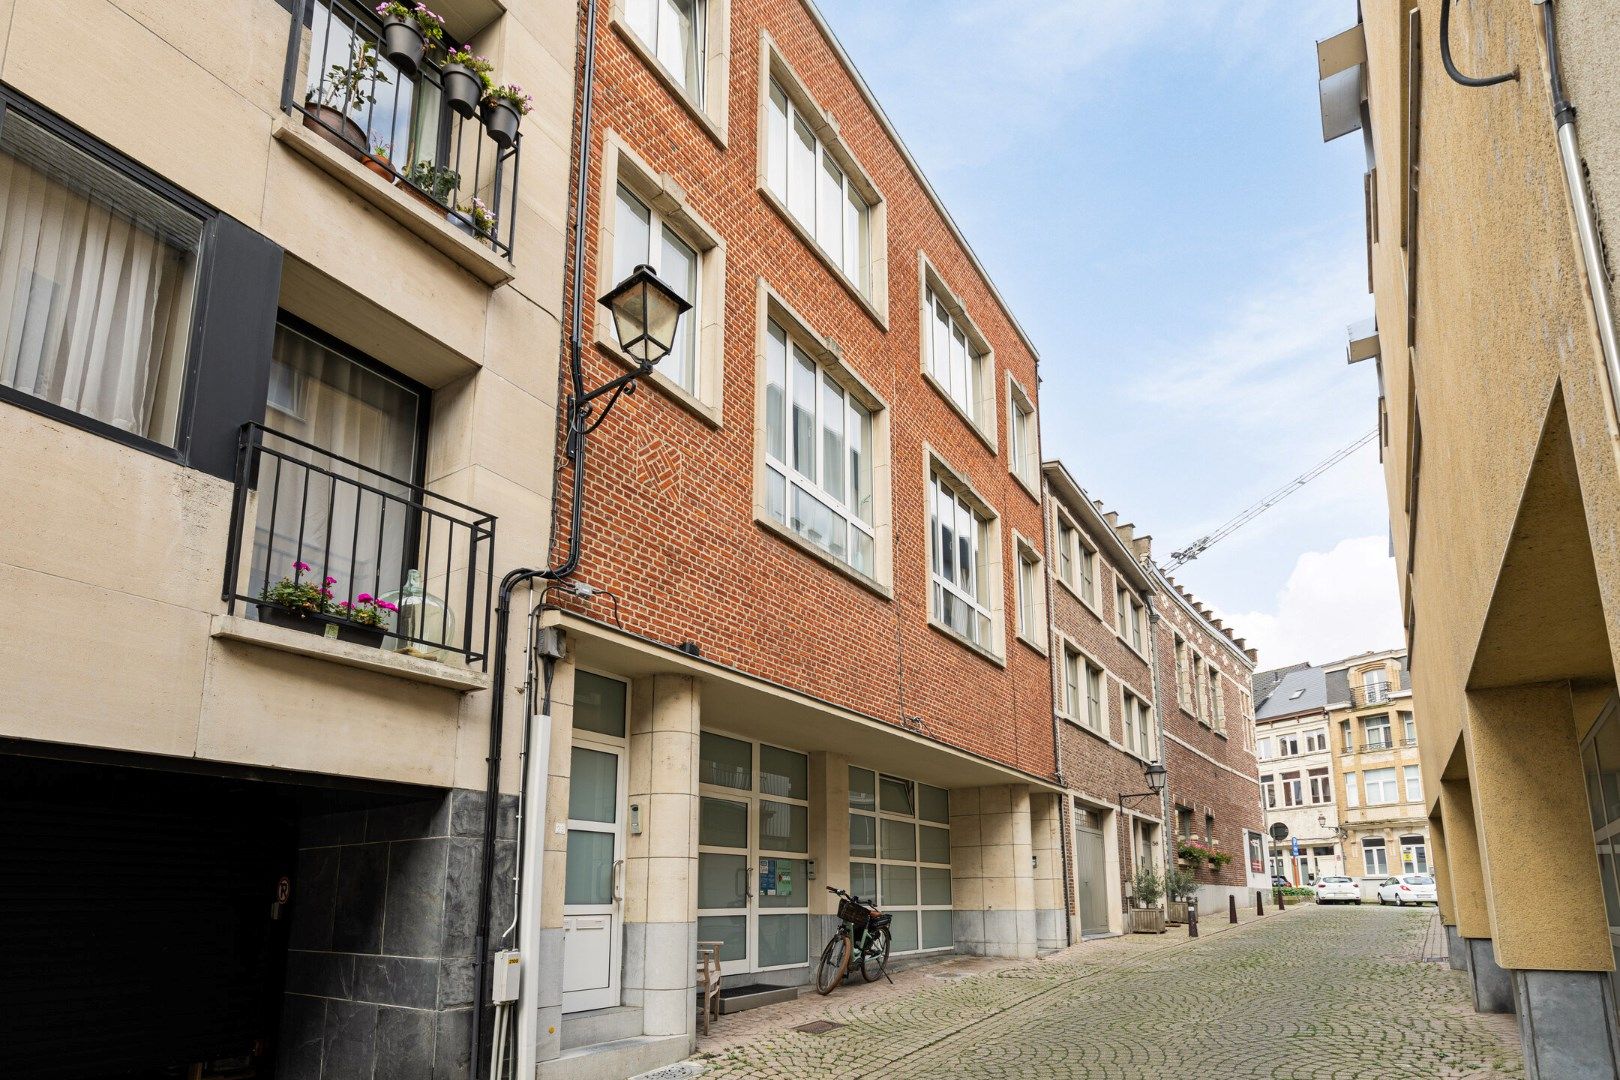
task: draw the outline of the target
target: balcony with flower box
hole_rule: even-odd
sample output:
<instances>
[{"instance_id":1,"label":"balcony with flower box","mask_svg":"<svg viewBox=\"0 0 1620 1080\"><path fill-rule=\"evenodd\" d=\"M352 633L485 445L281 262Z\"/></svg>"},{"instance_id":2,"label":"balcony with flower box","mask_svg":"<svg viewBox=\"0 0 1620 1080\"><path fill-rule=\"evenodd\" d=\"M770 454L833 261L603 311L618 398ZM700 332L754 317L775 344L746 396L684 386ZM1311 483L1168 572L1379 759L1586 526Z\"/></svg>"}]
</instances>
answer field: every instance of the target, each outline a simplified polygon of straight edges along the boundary
<instances>
[{"instance_id":1,"label":"balcony with flower box","mask_svg":"<svg viewBox=\"0 0 1620 1080\"><path fill-rule=\"evenodd\" d=\"M222 594L228 613L214 618L213 636L465 692L488 687L487 662L496 518L484 512L262 425L248 424L241 433Z\"/></svg>"},{"instance_id":2,"label":"balcony with flower box","mask_svg":"<svg viewBox=\"0 0 1620 1080\"><path fill-rule=\"evenodd\" d=\"M522 143L521 121L533 102L520 86L500 83L493 65L470 45L452 38L442 18L423 5L388 0L371 9L349 0L293 0L281 102L288 119L273 130L277 140L491 287L511 280L517 238L515 226Z\"/></svg>"}]
</instances>

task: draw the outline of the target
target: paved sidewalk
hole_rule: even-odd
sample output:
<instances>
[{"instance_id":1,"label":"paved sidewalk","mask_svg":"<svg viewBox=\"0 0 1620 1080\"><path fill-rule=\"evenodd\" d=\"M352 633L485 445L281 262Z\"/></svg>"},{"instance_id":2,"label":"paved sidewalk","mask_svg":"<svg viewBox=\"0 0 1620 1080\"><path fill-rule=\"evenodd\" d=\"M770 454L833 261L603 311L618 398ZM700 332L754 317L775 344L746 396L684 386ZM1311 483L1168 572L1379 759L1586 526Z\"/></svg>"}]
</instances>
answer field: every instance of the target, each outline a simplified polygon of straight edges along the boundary
<instances>
[{"instance_id":1,"label":"paved sidewalk","mask_svg":"<svg viewBox=\"0 0 1620 1080\"><path fill-rule=\"evenodd\" d=\"M1078 1080L1215 1080L1229 1077L1304 1080L1400 1076L1449 1079L1524 1076L1515 1019L1473 1013L1464 976L1432 960L1434 911L1310 906L1229 927L1225 920L1204 923L1202 938L1190 942L1180 927L1163 936L1139 935L1088 942L1035 962L960 957L898 973L893 984L850 984L824 999L809 993L795 1001L722 1018L695 1056L709 1078L1074 1078ZM844 1025L818 1036L790 1030L819 1018Z\"/></svg>"}]
</instances>

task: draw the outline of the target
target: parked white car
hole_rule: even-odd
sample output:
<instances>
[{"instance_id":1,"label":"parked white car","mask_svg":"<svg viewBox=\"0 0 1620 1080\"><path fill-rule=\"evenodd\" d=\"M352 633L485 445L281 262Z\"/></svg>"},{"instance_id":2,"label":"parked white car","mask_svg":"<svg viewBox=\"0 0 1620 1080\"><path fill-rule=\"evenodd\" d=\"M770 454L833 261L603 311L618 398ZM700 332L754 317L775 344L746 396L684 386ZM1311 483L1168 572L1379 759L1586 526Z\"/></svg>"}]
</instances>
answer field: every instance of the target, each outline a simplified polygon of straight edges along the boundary
<instances>
[{"instance_id":1,"label":"parked white car","mask_svg":"<svg viewBox=\"0 0 1620 1080\"><path fill-rule=\"evenodd\" d=\"M1378 896L1380 904L1394 903L1398 906L1428 903L1437 905L1437 897L1435 881L1431 875L1423 874L1406 874L1387 878L1378 887Z\"/></svg>"},{"instance_id":2,"label":"parked white car","mask_svg":"<svg viewBox=\"0 0 1620 1080\"><path fill-rule=\"evenodd\" d=\"M1362 903L1361 891L1358 884L1349 877L1341 876L1326 876L1318 880L1315 886L1317 904L1351 902L1358 905Z\"/></svg>"}]
</instances>

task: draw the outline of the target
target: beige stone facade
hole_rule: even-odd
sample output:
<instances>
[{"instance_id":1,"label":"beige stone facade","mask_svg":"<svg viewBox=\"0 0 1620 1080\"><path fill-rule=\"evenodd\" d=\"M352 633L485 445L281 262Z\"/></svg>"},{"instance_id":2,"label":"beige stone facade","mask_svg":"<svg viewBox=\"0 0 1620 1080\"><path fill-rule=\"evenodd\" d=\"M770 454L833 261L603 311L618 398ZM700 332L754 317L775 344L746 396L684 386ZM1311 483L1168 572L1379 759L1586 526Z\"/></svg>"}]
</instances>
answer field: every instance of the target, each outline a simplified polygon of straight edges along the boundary
<instances>
[{"instance_id":1,"label":"beige stone facade","mask_svg":"<svg viewBox=\"0 0 1620 1080\"><path fill-rule=\"evenodd\" d=\"M1604 786L1616 766L1602 753L1620 635L1620 548L1610 524L1620 509L1620 463L1613 370L1604 357L1614 312L1601 306L1610 271L1583 258L1580 225L1590 207L1575 181L1591 183L1598 229L1611 235L1620 180L1613 61L1620 38L1611 5L1581 0L1545 4L1453 3L1449 42L1441 40L1439 0L1382 0L1361 5L1361 24L1321 47L1325 133L1358 132L1366 148L1367 256L1377 327L1353 333L1351 357L1376 368L1377 414L1418 729L1418 752L1443 916L1455 935L1453 955L1467 957L1480 1009L1518 1010L1532 1076L1609 1076L1617 1072L1613 915L1619 908L1605 842L1610 812ZM1447 73L1445 49L1463 74L1511 76L1490 85L1464 85ZM1538 882L1557 882L1559 917L1547 918ZM1577 111L1555 108L1555 75ZM1582 1038L1553 1038L1555 1025Z\"/></svg>"},{"instance_id":2,"label":"beige stone facade","mask_svg":"<svg viewBox=\"0 0 1620 1080\"><path fill-rule=\"evenodd\" d=\"M438 143L423 132L460 124L433 99L432 78L392 68L377 109L348 114L369 145L341 148L303 120L320 92L321 29L333 35L328 67L348 60L348 41L379 32L369 4L8 0L0 4L6 264L32 266L31 286L8 275L1 329L11 342L0 380L0 594L15 613L0 638L12 659L0 674L0 733L11 795L77 821L94 800L58 802L69 769L155 815L144 830L107 828L106 844L146 844L144 887L167 897L162 871L185 850L211 852L210 881L232 878L229 843L159 844L161 829L233 814L280 837L240 873L257 881L242 935L287 947L285 991L256 988L272 1005L209 1029L179 1005L152 1022L152 1040L99 1049L107 1072L248 1059L285 1077L467 1072L472 894L478 880L489 720L488 585L512 567L548 558L574 56L573 4L546 0L445 2L445 34L489 57L501 79L530 87L536 107L521 123L521 177L509 166L494 191L494 145L474 118ZM98 212L109 215L109 245L135 236L123 259L104 261L102 329L140 338L138 319L111 297L149 267L133 251L152 237L174 249L194 305L178 315L162 378L184 384L170 432L147 429L46 377L29 377L31 332L84 316L64 299L78 271L43 246L81 227L83 270L98 247ZM439 634L454 651L353 643L264 622L255 609L264 544L275 554L272 583L300 560L333 577L334 600L401 592L407 566L448 606L455 630ZM174 942L175 971L131 957L140 975L119 998L86 1002L88 1026L115 1031L144 994L172 1002L229 997L211 972L235 963L206 953L206 928ZM399 182L411 159L460 168L462 185L445 200L499 205L498 244L456 228L447 211ZM253 441L239 479L236 432L250 421L285 434L324 433L317 448L293 447L279 465ZM204 889L173 925L207 927L230 898ZM395 467L358 471L334 456L380 467L383 430L408 442ZM301 517L270 494L313 475ZM396 176L367 168L362 155L393 139ZM0 1052L0 1073L29 1075L29 1045ZM389 549L364 579L349 540ZM91 355L107 388L126 374L92 342ZM506 757L499 791L516 793L518 758ZM470 563L470 521L494 519ZM389 410L396 395L411 400L416 426ZM496 849L509 860L513 836L502 822ZM80 204L92 208L80 227L61 223ZM333 469L335 482L307 472L310 462ZM76 344L59 355L68 366L84 358ZM318 411L341 397L346 416Z\"/></svg>"}]
</instances>

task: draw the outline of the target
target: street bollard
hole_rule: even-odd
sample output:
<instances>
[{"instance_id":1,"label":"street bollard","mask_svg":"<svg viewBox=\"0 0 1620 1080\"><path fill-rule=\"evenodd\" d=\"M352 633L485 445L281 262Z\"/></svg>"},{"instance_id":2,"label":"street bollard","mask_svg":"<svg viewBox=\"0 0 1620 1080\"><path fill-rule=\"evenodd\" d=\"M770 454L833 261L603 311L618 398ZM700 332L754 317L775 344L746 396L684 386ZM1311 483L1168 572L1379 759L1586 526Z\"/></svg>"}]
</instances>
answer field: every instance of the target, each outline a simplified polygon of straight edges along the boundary
<instances>
[{"instance_id":1,"label":"street bollard","mask_svg":"<svg viewBox=\"0 0 1620 1080\"><path fill-rule=\"evenodd\" d=\"M1263 917L1265 913L1263 902L1263 890L1256 890L1255 895L1255 905L1257 917Z\"/></svg>"},{"instance_id":2,"label":"street bollard","mask_svg":"<svg viewBox=\"0 0 1620 1080\"><path fill-rule=\"evenodd\" d=\"M1279 912L1286 910L1286 906L1284 894L1282 888L1275 889L1275 903Z\"/></svg>"},{"instance_id":3,"label":"street bollard","mask_svg":"<svg viewBox=\"0 0 1620 1080\"><path fill-rule=\"evenodd\" d=\"M1238 923L1238 915L1235 894L1229 894L1229 922L1234 925Z\"/></svg>"},{"instance_id":4,"label":"street bollard","mask_svg":"<svg viewBox=\"0 0 1620 1080\"><path fill-rule=\"evenodd\" d=\"M1188 914L1188 938L1196 938L1199 936L1198 929L1198 910L1196 897L1190 897L1188 901L1188 906L1187 910Z\"/></svg>"}]
</instances>

